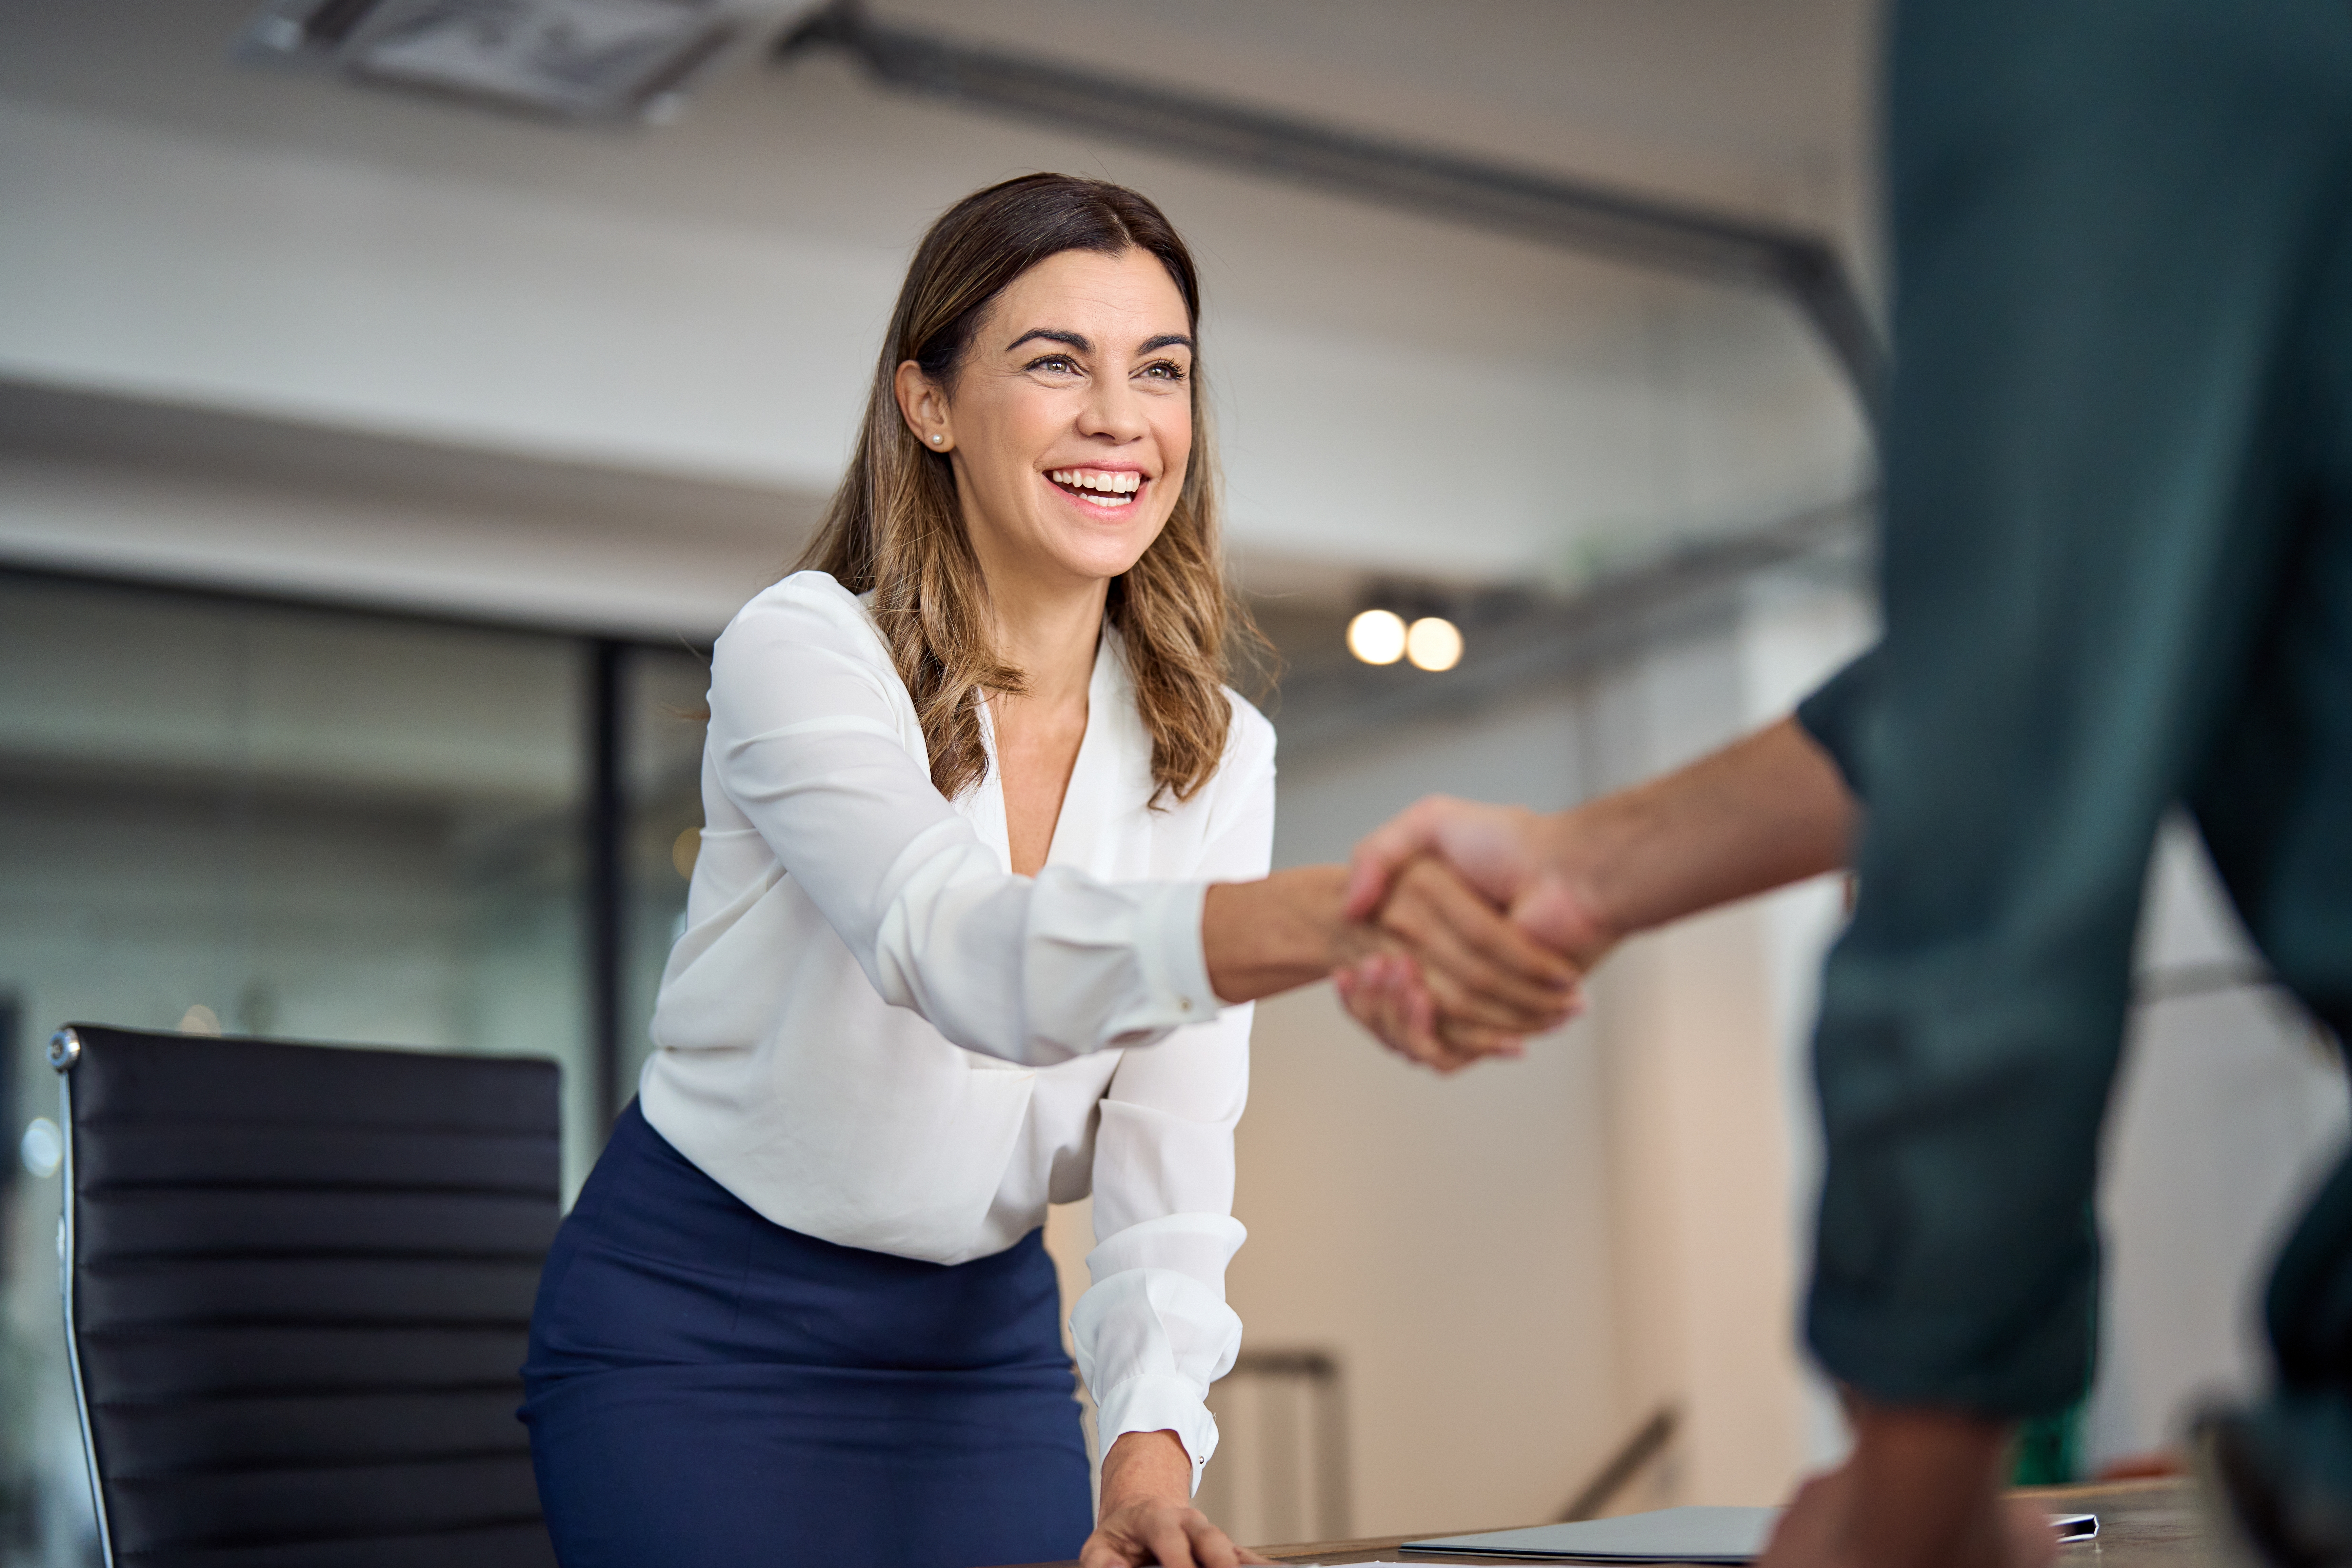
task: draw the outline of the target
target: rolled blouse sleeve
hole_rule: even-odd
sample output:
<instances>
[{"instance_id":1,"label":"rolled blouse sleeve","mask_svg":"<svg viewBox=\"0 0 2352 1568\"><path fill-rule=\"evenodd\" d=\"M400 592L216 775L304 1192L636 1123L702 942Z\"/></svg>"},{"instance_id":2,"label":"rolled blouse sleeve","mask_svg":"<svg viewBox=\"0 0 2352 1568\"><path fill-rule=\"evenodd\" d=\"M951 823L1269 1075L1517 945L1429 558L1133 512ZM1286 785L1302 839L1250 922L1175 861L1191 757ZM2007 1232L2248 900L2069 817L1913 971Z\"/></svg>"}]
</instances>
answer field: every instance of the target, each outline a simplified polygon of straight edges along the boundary
<instances>
[{"instance_id":1,"label":"rolled blouse sleeve","mask_svg":"<svg viewBox=\"0 0 2352 1568\"><path fill-rule=\"evenodd\" d=\"M1123 1057L1102 1103L1092 1172L1097 1246L1087 1260L1092 1284L1073 1308L1072 1331L1081 1370L1097 1404L1099 1437L1106 1447L1125 1432L1172 1430L1192 1456L1195 1489L1217 1442L1216 1426L1204 1403L1209 1385L1231 1369L1241 1343L1242 1323L1224 1299L1224 1270L1246 1233L1233 1215L1234 1132L1246 1099L1251 1007L1228 1008L1213 1023L1181 1031L1156 1049ZM1213 822L1198 874L1209 882L1255 880L1269 870L1274 810L1274 737L1256 712L1236 703L1235 737L1218 782L1234 804L1223 822Z\"/></svg>"},{"instance_id":2,"label":"rolled blouse sleeve","mask_svg":"<svg viewBox=\"0 0 2352 1568\"><path fill-rule=\"evenodd\" d=\"M1047 1065L1106 1047L1144 1045L1218 1014L1200 943L1202 882L1108 884L1066 867L1050 866L1035 879L1011 874L932 784L919 720L881 642L853 597L826 574L806 571L783 580L748 605L717 643L713 662L709 753L720 790L823 915L885 1001L916 1012L956 1045L1023 1065Z\"/></svg>"}]
</instances>

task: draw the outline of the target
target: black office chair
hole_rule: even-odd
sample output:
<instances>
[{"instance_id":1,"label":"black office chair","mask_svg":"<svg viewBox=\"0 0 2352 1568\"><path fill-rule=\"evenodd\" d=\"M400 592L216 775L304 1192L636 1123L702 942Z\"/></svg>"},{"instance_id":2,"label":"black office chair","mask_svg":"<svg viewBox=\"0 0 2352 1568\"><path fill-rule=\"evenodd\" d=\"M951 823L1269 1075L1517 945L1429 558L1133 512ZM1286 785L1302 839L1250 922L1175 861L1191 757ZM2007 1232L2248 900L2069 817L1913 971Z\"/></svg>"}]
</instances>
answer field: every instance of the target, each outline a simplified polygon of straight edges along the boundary
<instances>
[{"instance_id":1,"label":"black office chair","mask_svg":"<svg viewBox=\"0 0 2352 1568\"><path fill-rule=\"evenodd\" d=\"M553 1563L517 1407L531 1300L560 1206L559 1070L551 1062L151 1034L77 1023L53 1037L48 1058L61 1076L67 1150L61 1261L69 1353L105 1561L112 1568L549 1568Z\"/></svg>"}]
</instances>

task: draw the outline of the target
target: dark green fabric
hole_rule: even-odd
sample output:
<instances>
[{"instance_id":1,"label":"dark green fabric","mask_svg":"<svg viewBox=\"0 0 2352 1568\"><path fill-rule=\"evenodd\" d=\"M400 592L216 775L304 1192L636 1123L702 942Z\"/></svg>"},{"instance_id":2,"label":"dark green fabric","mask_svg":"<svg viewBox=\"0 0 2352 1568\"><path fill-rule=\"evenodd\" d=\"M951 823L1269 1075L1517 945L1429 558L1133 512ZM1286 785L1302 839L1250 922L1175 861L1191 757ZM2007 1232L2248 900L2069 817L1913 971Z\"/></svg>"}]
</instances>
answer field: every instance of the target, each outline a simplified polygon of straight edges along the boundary
<instances>
[{"instance_id":1,"label":"dark green fabric","mask_svg":"<svg viewBox=\"0 0 2352 1568\"><path fill-rule=\"evenodd\" d=\"M1874 644L1798 704L1795 716L1798 722L1830 756L1843 776L1848 789L1858 799L1867 800L1868 791L1860 771L1864 748L1863 731L1870 709L1874 675L1878 664L1878 649Z\"/></svg>"},{"instance_id":2,"label":"dark green fabric","mask_svg":"<svg viewBox=\"0 0 2352 1568\"><path fill-rule=\"evenodd\" d=\"M1896 367L1885 432L1884 599L1887 632L1846 735L1867 797L1855 918L1829 961L1815 1052L1828 1153L1808 1333L1827 1369L1880 1400L2026 1416L2073 1404L2088 1382L2097 1246L2088 1216L2098 1135L2119 1048L2143 874L2160 812L2186 800L2255 939L2286 984L2340 1028L2352 1014L2352 5L2344 0L1902 0L1892 20L1889 128ZM2352 1378L2352 1173L2294 1245L2271 1305L2286 1375Z\"/></svg>"},{"instance_id":3,"label":"dark green fabric","mask_svg":"<svg viewBox=\"0 0 2352 1568\"><path fill-rule=\"evenodd\" d=\"M2021 1486L2063 1485L2082 1480L2082 1435L2087 1402L2078 1402L2060 1411L2026 1419L2018 1431L2010 1478L2011 1484Z\"/></svg>"}]
</instances>

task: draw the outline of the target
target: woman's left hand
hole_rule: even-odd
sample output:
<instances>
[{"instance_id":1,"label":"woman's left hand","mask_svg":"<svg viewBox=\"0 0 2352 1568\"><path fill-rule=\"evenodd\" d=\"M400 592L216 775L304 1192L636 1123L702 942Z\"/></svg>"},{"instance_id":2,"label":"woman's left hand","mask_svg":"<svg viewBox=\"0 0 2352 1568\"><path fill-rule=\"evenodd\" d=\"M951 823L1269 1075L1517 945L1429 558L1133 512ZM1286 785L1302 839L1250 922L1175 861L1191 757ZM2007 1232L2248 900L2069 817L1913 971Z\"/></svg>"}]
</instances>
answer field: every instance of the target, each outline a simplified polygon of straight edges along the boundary
<instances>
[{"instance_id":1,"label":"woman's left hand","mask_svg":"<svg viewBox=\"0 0 2352 1568\"><path fill-rule=\"evenodd\" d=\"M1271 1561L1235 1544L1192 1502L1192 1460L1173 1431L1121 1434L1103 1460L1100 1520L1080 1553L1080 1568L1135 1568L1156 1563L1163 1568L1226 1568Z\"/></svg>"}]
</instances>

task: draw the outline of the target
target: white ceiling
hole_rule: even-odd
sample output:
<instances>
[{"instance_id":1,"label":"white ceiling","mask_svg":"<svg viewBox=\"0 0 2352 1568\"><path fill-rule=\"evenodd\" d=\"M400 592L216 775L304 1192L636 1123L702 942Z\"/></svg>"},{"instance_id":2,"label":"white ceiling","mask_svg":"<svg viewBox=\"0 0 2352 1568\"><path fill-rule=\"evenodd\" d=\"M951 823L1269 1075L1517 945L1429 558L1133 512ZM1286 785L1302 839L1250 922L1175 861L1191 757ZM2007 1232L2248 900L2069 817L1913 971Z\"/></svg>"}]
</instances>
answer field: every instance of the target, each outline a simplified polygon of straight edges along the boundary
<instances>
[{"instance_id":1,"label":"white ceiling","mask_svg":"<svg viewBox=\"0 0 2352 1568\"><path fill-rule=\"evenodd\" d=\"M1166 83L1372 131L1845 231L1858 214L1876 7L1866 0L879 0L877 15L986 44ZM58 105L452 175L565 192L646 214L793 225L828 195L879 220L858 237L890 245L906 237L868 198L858 162L793 156L796 149L843 145L839 86L740 56L680 123L656 132L582 133L352 90L336 82L235 68L226 46L256 5L249 0L0 0L0 91ZM903 112L854 121L855 141L870 153L921 155L941 125Z\"/></svg>"},{"instance_id":2,"label":"white ceiling","mask_svg":"<svg viewBox=\"0 0 2352 1568\"><path fill-rule=\"evenodd\" d=\"M680 123L657 131L575 131L228 62L246 0L0 0L0 203L40 218L0 237L0 374L398 435L772 488L803 508L836 468L882 314L910 242L937 210L982 182L1038 166L1099 172L1145 187L1202 251L1211 292L1210 373L1222 385L1238 544L1269 582L1382 570L1487 578L1550 572L1630 538L1738 526L1852 487L1861 435L1835 377L1780 305L877 89L836 57L780 68L747 55L706 87ZM1829 230L1868 274L1870 5L1865 0L884 0L885 18L1346 125ZM613 329L603 356L528 377L511 368L590 320Z\"/></svg>"}]
</instances>

